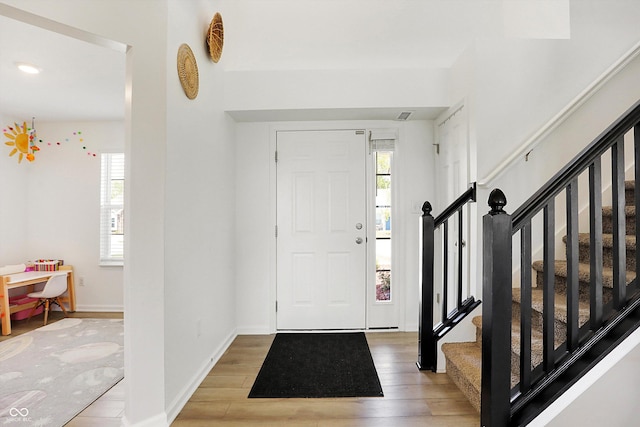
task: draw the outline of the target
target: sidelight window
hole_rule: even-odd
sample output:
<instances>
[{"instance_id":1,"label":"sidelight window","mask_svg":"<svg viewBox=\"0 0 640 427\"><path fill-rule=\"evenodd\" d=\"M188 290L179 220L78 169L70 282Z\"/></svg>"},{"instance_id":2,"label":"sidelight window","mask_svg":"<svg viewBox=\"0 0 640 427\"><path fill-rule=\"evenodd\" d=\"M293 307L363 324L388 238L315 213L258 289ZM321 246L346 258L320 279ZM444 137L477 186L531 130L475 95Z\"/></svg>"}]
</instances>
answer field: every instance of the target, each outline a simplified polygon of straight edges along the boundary
<instances>
[{"instance_id":1,"label":"sidelight window","mask_svg":"<svg viewBox=\"0 0 640 427\"><path fill-rule=\"evenodd\" d=\"M391 216L392 190L392 173L393 151L375 151L376 187L375 205L376 215L375 223L376 229L375 247L376 257L376 302L392 301L391 256L392 220Z\"/></svg>"}]
</instances>

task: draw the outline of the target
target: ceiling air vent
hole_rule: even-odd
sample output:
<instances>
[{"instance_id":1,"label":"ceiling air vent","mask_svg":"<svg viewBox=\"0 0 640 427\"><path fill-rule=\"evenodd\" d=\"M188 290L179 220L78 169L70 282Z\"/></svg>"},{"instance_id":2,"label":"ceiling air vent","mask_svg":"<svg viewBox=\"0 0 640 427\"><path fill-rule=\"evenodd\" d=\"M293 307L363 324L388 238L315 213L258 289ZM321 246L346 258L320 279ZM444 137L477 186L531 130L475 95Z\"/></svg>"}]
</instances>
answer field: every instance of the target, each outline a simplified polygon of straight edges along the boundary
<instances>
[{"instance_id":1,"label":"ceiling air vent","mask_svg":"<svg viewBox=\"0 0 640 427\"><path fill-rule=\"evenodd\" d=\"M396 119L396 120L401 121L405 121L412 115L413 111L404 111L400 113Z\"/></svg>"}]
</instances>

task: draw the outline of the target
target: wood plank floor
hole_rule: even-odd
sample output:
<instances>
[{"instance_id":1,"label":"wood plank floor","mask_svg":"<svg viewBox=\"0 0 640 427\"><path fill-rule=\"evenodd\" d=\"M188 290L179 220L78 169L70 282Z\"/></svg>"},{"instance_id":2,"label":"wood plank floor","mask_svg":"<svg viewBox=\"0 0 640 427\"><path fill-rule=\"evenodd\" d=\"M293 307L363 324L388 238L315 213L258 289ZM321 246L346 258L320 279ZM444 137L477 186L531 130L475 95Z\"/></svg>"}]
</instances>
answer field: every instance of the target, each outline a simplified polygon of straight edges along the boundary
<instances>
[{"instance_id":1,"label":"wood plank floor","mask_svg":"<svg viewBox=\"0 0 640 427\"><path fill-rule=\"evenodd\" d=\"M367 333L367 338L384 392L384 397L370 398L284 399L248 399L247 396L271 344L274 336L238 336L191 398L173 423L173 427L210 426L300 426L307 427L364 426L425 426L477 427L480 423L478 414L447 375L418 371L415 364L417 356L417 334L396 332Z\"/></svg>"},{"instance_id":2,"label":"wood plank floor","mask_svg":"<svg viewBox=\"0 0 640 427\"><path fill-rule=\"evenodd\" d=\"M121 426L121 420L124 412L125 402L123 380L113 387L66 425L68 427L117 427ZM16 321L12 321L12 334L7 336L0 335L0 342L20 335L43 326L43 314L33 317L30 321L24 320ZM69 317L80 318L123 318L123 313L85 312L69 313ZM49 324L54 323L64 318L62 312L53 311L49 316Z\"/></svg>"},{"instance_id":3,"label":"wood plank floor","mask_svg":"<svg viewBox=\"0 0 640 427\"><path fill-rule=\"evenodd\" d=\"M335 427L347 426L378 427L432 426L437 427L477 427L480 423L478 414L446 375L418 371L415 364L417 355L417 333L379 332L366 334L385 397L377 398L285 399L248 399L247 396L275 335L238 336L196 391L173 423L174 427L211 426L270 426ZM124 393L123 380L67 424L68 427L120 427L124 409ZM12 322L13 332L10 337L0 336L0 342L42 326L42 314L29 322L23 321ZM72 313L72 317L101 318L122 318L122 313ZM53 312L50 323L64 318L61 313Z\"/></svg>"}]
</instances>

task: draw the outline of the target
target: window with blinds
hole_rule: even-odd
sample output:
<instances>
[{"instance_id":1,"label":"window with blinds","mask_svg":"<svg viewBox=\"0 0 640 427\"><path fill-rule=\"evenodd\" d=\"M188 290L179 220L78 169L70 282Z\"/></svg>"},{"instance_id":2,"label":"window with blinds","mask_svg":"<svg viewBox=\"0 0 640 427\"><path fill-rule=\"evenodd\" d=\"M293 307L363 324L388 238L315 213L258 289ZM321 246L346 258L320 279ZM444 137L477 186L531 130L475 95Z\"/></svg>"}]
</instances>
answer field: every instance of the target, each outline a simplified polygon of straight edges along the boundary
<instances>
[{"instance_id":1,"label":"window with blinds","mask_svg":"<svg viewBox=\"0 0 640 427\"><path fill-rule=\"evenodd\" d=\"M375 287L376 303L393 301L392 277L392 176L393 154L398 133L395 129L383 130L370 130L370 150L374 154L376 183L375 188L375 224L376 228L375 243L376 278Z\"/></svg>"},{"instance_id":2,"label":"window with blinds","mask_svg":"<svg viewBox=\"0 0 640 427\"><path fill-rule=\"evenodd\" d=\"M123 153L102 153L101 158L101 190L100 225L100 265L123 265L124 257L124 173L125 158Z\"/></svg>"}]
</instances>

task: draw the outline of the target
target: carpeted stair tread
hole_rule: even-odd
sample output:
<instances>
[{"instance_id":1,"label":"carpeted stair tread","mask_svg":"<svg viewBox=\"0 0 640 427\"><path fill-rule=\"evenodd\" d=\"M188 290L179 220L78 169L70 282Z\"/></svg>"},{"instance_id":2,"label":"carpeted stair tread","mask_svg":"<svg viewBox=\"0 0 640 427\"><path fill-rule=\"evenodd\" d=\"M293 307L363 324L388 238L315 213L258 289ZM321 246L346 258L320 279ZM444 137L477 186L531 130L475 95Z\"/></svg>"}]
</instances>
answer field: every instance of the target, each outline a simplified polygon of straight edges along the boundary
<instances>
[{"instance_id":1,"label":"carpeted stair tread","mask_svg":"<svg viewBox=\"0 0 640 427\"><path fill-rule=\"evenodd\" d=\"M629 181L625 181L625 204L628 205L633 205L634 203L635 180L627 180Z\"/></svg>"},{"instance_id":2,"label":"carpeted stair tread","mask_svg":"<svg viewBox=\"0 0 640 427\"><path fill-rule=\"evenodd\" d=\"M602 239L603 247L609 248L613 248L613 234L609 233L602 233ZM627 250L635 250L636 246L636 239L635 235L625 235L625 242ZM578 240L580 245L589 246L590 244L590 233L579 233ZM563 237L563 241L566 245L566 237L567 236Z\"/></svg>"},{"instance_id":3,"label":"carpeted stair tread","mask_svg":"<svg viewBox=\"0 0 640 427\"><path fill-rule=\"evenodd\" d=\"M636 271L636 235L625 235L626 258L625 263L626 270L631 271ZM605 233L602 236L603 265L606 267L613 267L613 254L614 238L613 234ZM578 235L579 253L579 261L582 263L589 264L590 256L590 251L591 241L589 233L581 233ZM566 235L563 239L563 241L566 245Z\"/></svg>"},{"instance_id":4,"label":"carpeted stair tread","mask_svg":"<svg viewBox=\"0 0 640 427\"><path fill-rule=\"evenodd\" d=\"M475 408L480 412L481 368L481 344L482 316L476 316L471 320L477 329L477 340L474 342L446 343L441 346L447 362L447 373ZM520 341L521 337L519 322L512 322L512 354L511 385L515 386L519 381L519 369ZM542 354L543 344L541 331L535 328L535 323L532 328L531 357L532 368L542 363ZM556 322L562 322L566 324L567 318L567 312L566 295L555 294L555 314ZM539 313L543 312L543 290L538 288L532 288L532 310ZM590 312L588 303L580 302L579 307L579 324L582 325L588 322ZM566 333L561 332L556 325L554 333L556 347L566 339ZM521 295L518 288L514 288L513 297L514 302L519 303Z\"/></svg>"},{"instance_id":5,"label":"carpeted stair tread","mask_svg":"<svg viewBox=\"0 0 640 427\"><path fill-rule=\"evenodd\" d=\"M590 280L590 264L578 263L578 274L579 282L587 283L588 284ZM558 277L567 278L567 261L563 260L557 260L554 262L555 266L555 275ZM603 267L603 287L613 288L613 269L609 267ZM531 264L534 270L539 273L543 273L543 261L536 261ZM635 272L626 271L626 283L629 284L635 277Z\"/></svg>"},{"instance_id":6,"label":"carpeted stair tread","mask_svg":"<svg viewBox=\"0 0 640 427\"><path fill-rule=\"evenodd\" d=\"M566 323L567 319L567 306L566 295L562 295L556 294L554 307L555 309L555 316L556 320L561 322ZM532 303L532 309L539 313L543 313L543 290L538 288L534 288L531 295ZM584 301L579 301L579 320L580 326L588 321L590 314L590 310L589 303ZM521 297L520 292L513 292L513 298L514 302L520 303L520 299Z\"/></svg>"},{"instance_id":7,"label":"carpeted stair tread","mask_svg":"<svg viewBox=\"0 0 640 427\"><path fill-rule=\"evenodd\" d=\"M459 342L457 343L446 343L442 345L442 350L445 355L447 362L447 373L479 413L480 409L482 351L480 346L473 342ZM518 383L519 379L516 375L511 375L511 385L513 386Z\"/></svg>"},{"instance_id":8,"label":"carpeted stair tread","mask_svg":"<svg viewBox=\"0 0 640 427\"><path fill-rule=\"evenodd\" d=\"M480 412L481 380L481 348L473 342L461 342L457 343L446 343L442 345L442 350L446 358L447 364L447 373L477 411Z\"/></svg>"},{"instance_id":9,"label":"carpeted stair tread","mask_svg":"<svg viewBox=\"0 0 640 427\"><path fill-rule=\"evenodd\" d=\"M624 211L625 209L625 234L630 235L635 234L635 205L626 205ZM613 206L603 206L602 211L603 233L612 233L613 229Z\"/></svg>"},{"instance_id":10,"label":"carpeted stair tread","mask_svg":"<svg viewBox=\"0 0 640 427\"><path fill-rule=\"evenodd\" d=\"M633 205L625 205L625 216L628 217L635 217L635 206ZM613 214L613 206L602 206L603 216L608 217L612 216Z\"/></svg>"},{"instance_id":11,"label":"carpeted stair tread","mask_svg":"<svg viewBox=\"0 0 640 427\"><path fill-rule=\"evenodd\" d=\"M542 332L532 327L531 336L531 344L532 354L531 367L533 368L542 362L543 335ZM512 366L519 357L521 353L520 349L521 337L521 330L519 322L512 322L512 336L511 340L512 350ZM477 337L476 344L481 347L482 316L477 316L472 319L472 323L477 327ZM514 374L519 373L519 366L515 365L513 367Z\"/></svg>"}]
</instances>

